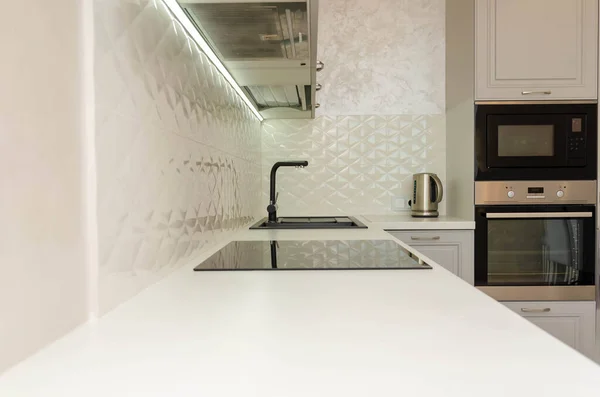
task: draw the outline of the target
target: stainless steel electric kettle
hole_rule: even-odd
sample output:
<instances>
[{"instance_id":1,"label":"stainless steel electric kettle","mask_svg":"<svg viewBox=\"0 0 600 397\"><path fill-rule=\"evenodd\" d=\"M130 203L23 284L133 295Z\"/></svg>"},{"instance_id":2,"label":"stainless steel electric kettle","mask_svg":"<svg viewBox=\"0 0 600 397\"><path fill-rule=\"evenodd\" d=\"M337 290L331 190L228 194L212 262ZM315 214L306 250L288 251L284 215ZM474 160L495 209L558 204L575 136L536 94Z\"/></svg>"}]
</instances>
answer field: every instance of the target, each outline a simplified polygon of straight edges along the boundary
<instances>
[{"instance_id":1,"label":"stainless steel electric kettle","mask_svg":"<svg viewBox=\"0 0 600 397\"><path fill-rule=\"evenodd\" d=\"M438 204L442 201L443 195L443 186L438 176L433 173L419 173L413 175L413 193L412 200L408 201L411 208L413 217L435 217L439 216L438 209Z\"/></svg>"}]
</instances>

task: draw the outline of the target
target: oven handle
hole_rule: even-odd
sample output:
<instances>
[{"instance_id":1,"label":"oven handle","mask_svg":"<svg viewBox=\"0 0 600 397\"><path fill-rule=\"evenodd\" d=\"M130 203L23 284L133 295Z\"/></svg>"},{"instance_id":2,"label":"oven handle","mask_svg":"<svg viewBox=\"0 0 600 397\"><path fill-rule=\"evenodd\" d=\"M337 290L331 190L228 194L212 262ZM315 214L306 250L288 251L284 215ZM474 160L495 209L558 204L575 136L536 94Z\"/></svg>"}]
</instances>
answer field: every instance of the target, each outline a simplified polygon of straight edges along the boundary
<instances>
[{"instance_id":1,"label":"oven handle","mask_svg":"<svg viewBox=\"0 0 600 397\"><path fill-rule=\"evenodd\" d=\"M486 218L491 219L501 219L524 218L589 218L593 217L593 212L519 212L517 213L485 213Z\"/></svg>"}]
</instances>

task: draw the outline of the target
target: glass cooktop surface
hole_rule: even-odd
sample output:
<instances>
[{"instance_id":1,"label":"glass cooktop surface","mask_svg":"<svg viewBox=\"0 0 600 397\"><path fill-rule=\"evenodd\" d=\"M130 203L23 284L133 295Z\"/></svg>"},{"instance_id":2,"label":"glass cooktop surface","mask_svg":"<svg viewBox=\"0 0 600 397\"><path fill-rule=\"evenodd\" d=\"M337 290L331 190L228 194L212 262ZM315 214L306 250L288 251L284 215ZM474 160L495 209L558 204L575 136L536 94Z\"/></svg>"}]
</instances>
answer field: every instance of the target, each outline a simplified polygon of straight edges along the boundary
<instances>
[{"instance_id":1,"label":"glass cooktop surface","mask_svg":"<svg viewBox=\"0 0 600 397\"><path fill-rule=\"evenodd\" d=\"M431 269L431 267L405 249L394 241L386 240L308 240L306 241L233 241L214 254L196 267L194 271L263 270L346 270L375 269Z\"/></svg>"}]
</instances>

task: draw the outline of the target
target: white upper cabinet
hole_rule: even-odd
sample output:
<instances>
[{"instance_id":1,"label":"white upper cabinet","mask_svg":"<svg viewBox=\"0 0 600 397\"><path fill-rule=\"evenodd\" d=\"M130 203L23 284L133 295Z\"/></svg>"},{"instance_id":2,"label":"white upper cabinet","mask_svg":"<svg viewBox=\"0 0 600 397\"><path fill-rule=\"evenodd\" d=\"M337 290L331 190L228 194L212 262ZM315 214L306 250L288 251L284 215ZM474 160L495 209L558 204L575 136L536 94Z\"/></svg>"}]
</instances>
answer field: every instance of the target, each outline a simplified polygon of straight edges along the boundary
<instances>
[{"instance_id":1,"label":"white upper cabinet","mask_svg":"<svg viewBox=\"0 0 600 397\"><path fill-rule=\"evenodd\" d=\"M476 100L556 100L597 99L598 4L598 0L476 0Z\"/></svg>"}]
</instances>

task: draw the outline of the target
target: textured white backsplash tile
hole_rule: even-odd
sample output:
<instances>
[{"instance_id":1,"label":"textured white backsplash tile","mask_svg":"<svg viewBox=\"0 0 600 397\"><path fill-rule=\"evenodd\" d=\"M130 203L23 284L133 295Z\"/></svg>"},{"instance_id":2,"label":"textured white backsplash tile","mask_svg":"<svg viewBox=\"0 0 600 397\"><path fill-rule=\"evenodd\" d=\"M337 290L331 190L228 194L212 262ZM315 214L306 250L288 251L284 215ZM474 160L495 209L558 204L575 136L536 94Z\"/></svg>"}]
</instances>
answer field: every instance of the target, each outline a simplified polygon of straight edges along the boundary
<instances>
[{"instance_id":1,"label":"textured white backsplash tile","mask_svg":"<svg viewBox=\"0 0 600 397\"><path fill-rule=\"evenodd\" d=\"M317 114L329 116L349 115L439 114L444 112L445 94L445 0L326 0L319 3L318 57L325 63L325 67L318 75L318 80L323 86L316 97L320 105Z\"/></svg>"},{"instance_id":2,"label":"textured white backsplash tile","mask_svg":"<svg viewBox=\"0 0 600 397\"><path fill-rule=\"evenodd\" d=\"M373 214L394 213L391 209L392 197L399 196L409 199L412 191L412 173L435 172L445 182L445 2L441 0L329 0L320 2L318 47L319 57L326 66L317 76L323 87L317 94L319 105L317 120L277 120L263 122L263 202L267 201L269 169L275 161L289 159L306 159L311 164L304 170L282 169L278 172L279 213L285 215L319 215L368 213ZM441 202L440 212L445 214L445 202Z\"/></svg>"},{"instance_id":3,"label":"textured white backsplash tile","mask_svg":"<svg viewBox=\"0 0 600 397\"><path fill-rule=\"evenodd\" d=\"M106 312L170 271L221 232L238 228L256 216L260 201L261 181L260 124L239 97L202 52L188 39L180 26L173 21L161 1L95 0L96 138L100 280L99 291L100 312Z\"/></svg>"},{"instance_id":4,"label":"textured white backsplash tile","mask_svg":"<svg viewBox=\"0 0 600 397\"><path fill-rule=\"evenodd\" d=\"M305 170L283 169L279 170L280 214L390 213L391 196L410 195L411 174L423 171L437 172L444 181L445 147L444 117L435 116L444 110L444 2L439 0L400 1L380 0L370 2L333 0L320 3L319 51L326 67L318 79L325 86L319 93L320 117L315 120L283 120L266 122L263 127L262 160L260 124L208 60L187 37L159 0L95 0L97 138L100 276L100 305L103 313L167 273L196 250L226 230L235 229L255 215L265 213L268 170L277 159L306 158L312 163Z\"/></svg>"},{"instance_id":5,"label":"textured white backsplash tile","mask_svg":"<svg viewBox=\"0 0 600 397\"><path fill-rule=\"evenodd\" d=\"M391 200L395 195L410 198L412 186L412 174L419 172L435 172L445 183L445 119L443 115L401 115L397 116L354 116L320 117L314 120L271 120L263 122L262 153L263 169L263 202L267 203L270 168L275 161L294 159L304 159L309 161L309 166L304 169L282 168L277 173L277 185L279 193L279 215L383 214L392 213ZM445 214L445 206L443 201L439 211Z\"/></svg>"}]
</instances>

